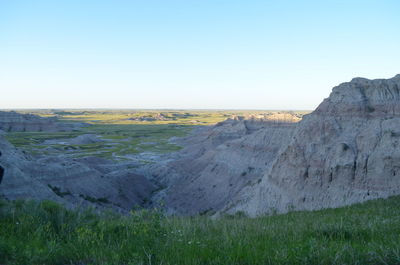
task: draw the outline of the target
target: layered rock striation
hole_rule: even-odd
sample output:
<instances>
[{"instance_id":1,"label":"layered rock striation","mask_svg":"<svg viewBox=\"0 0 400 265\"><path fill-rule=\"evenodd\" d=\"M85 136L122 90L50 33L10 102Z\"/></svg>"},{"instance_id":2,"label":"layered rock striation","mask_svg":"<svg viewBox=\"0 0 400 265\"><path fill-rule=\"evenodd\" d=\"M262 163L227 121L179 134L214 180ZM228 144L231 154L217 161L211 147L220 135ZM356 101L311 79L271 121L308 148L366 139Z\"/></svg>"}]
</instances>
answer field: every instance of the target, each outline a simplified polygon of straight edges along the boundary
<instances>
[{"instance_id":1,"label":"layered rock striation","mask_svg":"<svg viewBox=\"0 0 400 265\"><path fill-rule=\"evenodd\" d=\"M159 163L150 170L154 178L162 183L166 188L154 200L163 202L167 207L167 212L175 214L183 214L214 213L222 209L246 186L259 182L264 171L274 159L284 143L292 134L295 127L295 114L286 114L273 117L234 117L211 127L202 127L192 132L190 136L179 141L185 148L172 156L169 160Z\"/></svg>"},{"instance_id":2,"label":"layered rock striation","mask_svg":"<svg viewBox=\"0 0 400 265\"><path fill-rule=\"evenodd\" d=\"M232 203L234 211L241 210L245 211L252 215L275 211L280 212L285 212L289 210L311 210L329 207L337 207L376 198L386 197L391 195L400 194L400 152L399 148L400 134L400 74L391 79L370 80L362 78L355 78L350 82L342 84L334 88L329 98L325 99L313 113L305 117L298 125L289 143L277 157L271 167L266 168L261 184L242 191L241 195Z\"/></svg>"},{"instance_id":3,"label":"layered rock striation","mask_svg":"<svg viewBox=\"0 0 400 265\"><path fill-rule=\"evenodd\" d=\"M273 124L266 122L254 129L250 129L251 121L229 121L212 128L197 132L197 136L191 136L199 142L186 141L186 147L180 154L179 158L162 165L154 174L172 181L163 196L169 211L184 214L191 214L208 212L231 213L242 211L252 216L271 213L282 213L293 210L312 210L330 207L337 207L376 198L382 198L400 193L400 74L391 79L370 80L359 77L334 88L329 98L325 99L316 110L296 124Z\"/></svg>"},{"instance_id":4,"label":"layered rock striation","mask_svg":"<svg viewBox=\"0 0 400 265\"><path fill-rule=\"evenodd\" d=\"M131 210L133 207L144 206L149 199L156 186L142 176L131 171L129 163L116 163L112 161L95 157L88 157L77 159L73 159L62 157L53 157L47 156L33 157L15 148L0 136L0 197L11 200L18 199L24 199L53 200L62 203L68 207L85 206L92 206L96 208L112 208L122 212Z\"/></svg>"}]
</instances>

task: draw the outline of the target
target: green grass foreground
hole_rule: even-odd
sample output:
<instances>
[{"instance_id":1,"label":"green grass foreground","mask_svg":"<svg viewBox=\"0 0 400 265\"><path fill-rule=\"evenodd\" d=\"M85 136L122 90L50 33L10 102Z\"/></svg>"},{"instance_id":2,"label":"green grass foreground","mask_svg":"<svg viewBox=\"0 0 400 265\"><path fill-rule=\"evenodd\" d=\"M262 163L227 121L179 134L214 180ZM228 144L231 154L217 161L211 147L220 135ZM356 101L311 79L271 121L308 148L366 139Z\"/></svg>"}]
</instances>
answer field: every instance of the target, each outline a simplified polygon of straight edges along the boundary
<instances>
[{"instance_id":1,"label":"green grass foreground","mask_svg":"<svg viewBox=\"0 0 400 265\"><path fill-rule=\"evenodd\" d=\"M134 211L127 217L111 213L95 213L91 211L70 211L55 203L47 201L41 203L30 201L22 201L12 202L0 201L0 264L125 264L180 264L184 265L199 264L370 264L400 264L400 197L393 197L385 200L381 199L338 209L330 209L312 212L294 212L289 214L251 219L243 216L227 216L214 221L206 216L194 217L166 217L157 212L144 210Z\"/></svg>"}]
</instances>

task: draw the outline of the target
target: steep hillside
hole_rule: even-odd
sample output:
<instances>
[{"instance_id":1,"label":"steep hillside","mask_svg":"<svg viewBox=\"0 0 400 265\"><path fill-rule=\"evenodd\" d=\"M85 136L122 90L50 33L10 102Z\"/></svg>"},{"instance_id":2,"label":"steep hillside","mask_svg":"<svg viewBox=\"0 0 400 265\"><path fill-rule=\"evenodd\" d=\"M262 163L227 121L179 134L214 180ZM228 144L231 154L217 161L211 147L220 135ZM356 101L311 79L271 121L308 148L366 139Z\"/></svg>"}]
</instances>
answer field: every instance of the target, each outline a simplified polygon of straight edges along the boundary
<instances>
[{"instance_id":1,"label":"steep hillside","mask_svg":"<svg viewBox=\"0 0 400 265\"><path fill-rule=\"evenodd\" d=\"M236 117L229 119L214 126L197 129L188 137L179 141L185 148L166 161L161 162L151 169L152 175L167 188L158 194L154 201L160 200L166 205L168 212L182 214L213 213L225 207L236 194L245 187L258 182L266 167L273 161L286 139L290 138L295 127L294 121L298 120L294 114L286 113L281 115L272 117L250 117L246 118Z\"/></svg>"},{"instance_id":2,"label":"steep hillside","mask_svg":"<svg viewBox=\"0 0 400 265\"><path fill-rule=\"evenodd\" d=\"M336 207L353 203L400 193L400 152L398 147L400 138L400 74L390 80L371 80L360 78L354 78L351 82L342 84L334 88L329 98L323 101L319 107L311 114L305 117L298 125L289 143L277 157L271 167L267 168L260 184L243 190L239 197L235 198L229 211L243 210L252 215L275 211L280 212L285 212L289 210L311 210L329 207Z\"/></svg>"},{"instance_id":3,"label":"steep hillside","mask_svg":"<svg viewBox=\"0 0 400 265\"><path fill-rule=\"evenodd\" d=\"M253 216L273 212L283 213L292 210L311 210L329 207L337 207L376 198L385 197L400 193L400 152L398 147L400 139L400 74L391 79L370 80L362 78L356 78L351 81L335 87L329 98L325 99L315 111L296 124L265 122L254 130L249 129L250 121L229 121L191 136L199 142L186 141L186 147L180 154L179 159L163 164L155 174L171 180L171 184L162 195L169 211L187 214L214 212L233 212L243 211Z\"/></svg>"}]
</instances>

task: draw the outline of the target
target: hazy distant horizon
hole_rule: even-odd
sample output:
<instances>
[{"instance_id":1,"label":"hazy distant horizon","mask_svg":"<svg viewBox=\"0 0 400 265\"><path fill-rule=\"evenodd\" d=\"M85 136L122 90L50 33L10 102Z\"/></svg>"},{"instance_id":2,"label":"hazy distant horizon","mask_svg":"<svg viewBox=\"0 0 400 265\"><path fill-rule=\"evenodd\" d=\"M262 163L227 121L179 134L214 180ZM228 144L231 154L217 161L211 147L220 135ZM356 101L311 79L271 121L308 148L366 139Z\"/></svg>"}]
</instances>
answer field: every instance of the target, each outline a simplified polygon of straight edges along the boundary
<instances>
[{"instance_id":1,"label":"hazy distant horizon","mask_svg":"<svg viewBox=\"0 0 400 265\"><path fill-rule=\"evenodd\" d=\"M273 1L251 0L247 1L223 0L185 1L181 0L161 1L98 1L92 0L84 1L17 0L0 2L0 109L143 109L300 110L314 110L330 93L332 88L355 77L375 78L390 78L399 73L400 45L400 34L396 34L400 26L400 2L394 0L368 1Z\"/></svg>"},{"instance_id":2,"label":"hazy distant horizon","mask_svg":"<svg viewBox=\"0 0 400 265\"><path fill-rule=\"evenodd\" d=\"M172 109L166 108L162 109L140 108L3 108L5 109L0 109L0 111L55 111L59 110L64 111L114 111L112 110L119 111L295 111L314 111L310 109L192 109Z\"/></svg>"}]
</instances>

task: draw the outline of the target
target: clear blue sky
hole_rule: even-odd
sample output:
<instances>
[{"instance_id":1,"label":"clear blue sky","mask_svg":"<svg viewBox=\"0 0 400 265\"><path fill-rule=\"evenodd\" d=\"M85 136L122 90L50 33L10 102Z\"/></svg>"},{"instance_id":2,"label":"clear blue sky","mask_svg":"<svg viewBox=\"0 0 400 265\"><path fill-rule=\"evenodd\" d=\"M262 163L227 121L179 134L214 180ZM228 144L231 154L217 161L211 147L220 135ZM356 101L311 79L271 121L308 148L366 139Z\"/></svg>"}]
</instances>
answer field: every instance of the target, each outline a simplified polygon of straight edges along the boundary
<instances>
[{"instance_id":1,"label":"clear blue sky","mask_svg":"<svg viewBox=\"0 0 400 265\"><path fill-rule=\"evenodd\" d=\"M40 1L0 0L0 108L213 108L228 109L313 109L329 94L333 86L357 76L372 78L389 78L400 72L400 0L299 1L235 0L139 0L124 1L78 0Z\"/></svg>"}]
</instances>

